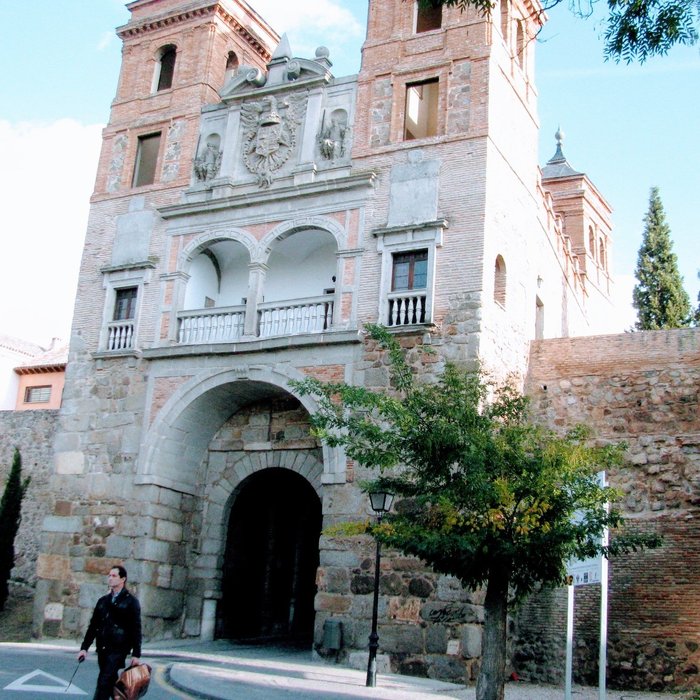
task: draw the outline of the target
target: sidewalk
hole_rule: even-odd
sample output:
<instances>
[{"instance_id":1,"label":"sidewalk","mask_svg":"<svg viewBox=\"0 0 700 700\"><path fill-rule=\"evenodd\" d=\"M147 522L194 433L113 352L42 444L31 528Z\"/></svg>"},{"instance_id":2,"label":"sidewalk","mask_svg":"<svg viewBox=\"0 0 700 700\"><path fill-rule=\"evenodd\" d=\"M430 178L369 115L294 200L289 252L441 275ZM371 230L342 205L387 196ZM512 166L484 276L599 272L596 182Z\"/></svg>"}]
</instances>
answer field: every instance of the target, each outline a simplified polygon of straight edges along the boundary
<instances>
[{"instance_id":1,"label":"sidewalk","mask_svg":"<svg viewBox=\"0 0 700 700\"><path fill-rule=\"evenodd\" d=\"M378 673L376 688L365 687L366 672L313 659L309 651L238 645L222 641L184 645L180 642L152 644L160 655L171 655L173 659L168 675L169 681L179 689L217 700L268 700L272 697L299 700L349 700L353 698L382 698L388 700L433 700L451 698L462 700L475 700L475 689L438 680ZM507 683L505 694L506 700L564 700L564 688L523 683ZM693 697L689 694L608 690L606 700L681 700ZM572 700L599 700L598 688L575 686L572 692ZM150 645L146 645L144 656L150 653Z\"/></svg>"},{"instance_id":2,"label":"sidewalk","mask_svg":"<svg viewBox=\"0 0 700 700\"><path fill-rule=\"evenodd\" d=\"M387 700L433 700L453 698L457 700L475 700L475 689L438 680L378 673L376 688L365 687L366 671L353 669L312 658L311 651L229 643L223 640L211 642L194 642L190 640L176 640L168 642L151 642L144 645L142 655L144 661L157 658L166 662L165 680L177 688L196 697L211 700L271 700L278 697L287 700L352 700L356 698L375 698ZM564 700L564 689L559 687L510 682L506 684L505 700ZM693 693L662 693L608 690L606 700L692 700ZM574 686L571 700L599 700L598 688ZM52 643L48 641L26 646L50 646L77 651L77 645L62 641Z\"/></svg>"}]
</instances>

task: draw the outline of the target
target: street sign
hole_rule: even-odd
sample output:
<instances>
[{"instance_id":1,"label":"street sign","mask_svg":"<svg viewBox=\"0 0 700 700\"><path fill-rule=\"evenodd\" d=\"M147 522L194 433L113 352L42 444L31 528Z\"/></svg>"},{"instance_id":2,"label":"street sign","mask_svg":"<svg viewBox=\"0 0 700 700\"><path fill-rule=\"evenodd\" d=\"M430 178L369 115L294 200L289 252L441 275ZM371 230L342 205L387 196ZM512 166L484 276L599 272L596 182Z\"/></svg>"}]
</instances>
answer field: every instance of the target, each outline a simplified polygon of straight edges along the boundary
<instances>
[{"instance_id":1,"label":"street sign","mask_svg":"<svg viewBox=\"0 0 700 700\"><path fill-rule=\"evenodd\" d=\"M17 679L4 687L4 690L11 690L25 692L52 694L61 693L65 695L85 695L89 694L73 684L69 684L62 679L40 670L36 670Z\"/></svg>"}]
</instances>

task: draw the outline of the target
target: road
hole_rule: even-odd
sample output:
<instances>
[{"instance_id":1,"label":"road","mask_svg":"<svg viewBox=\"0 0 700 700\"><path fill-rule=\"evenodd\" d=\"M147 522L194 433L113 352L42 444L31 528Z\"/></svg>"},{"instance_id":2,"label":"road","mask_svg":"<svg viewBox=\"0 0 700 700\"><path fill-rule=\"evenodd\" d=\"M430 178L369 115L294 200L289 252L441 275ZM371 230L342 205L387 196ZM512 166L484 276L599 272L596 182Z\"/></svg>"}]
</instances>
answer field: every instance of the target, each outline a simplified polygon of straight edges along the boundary
<instances>
[{"instance_id":1,"label":"road","mask_svg":"<svg viewBox=\"0 0 700 700\"><path fill-rule=\"evenodd\" d=\"M92 698L98 672L96 654L91 652L86 661L79 666L73 681L69 686L69 682L76 667L77 646L75 652L51 649L24 648L17 646L1 645L0 650L0 700L37 700L62 698L67 699ZM148 696L151 700L171 700L179 698L192 698L196 696L185 693L168 684L165 671L171 660L148 657L147 662L152 666L153 674Z\"/></svg>"}]
</instances>

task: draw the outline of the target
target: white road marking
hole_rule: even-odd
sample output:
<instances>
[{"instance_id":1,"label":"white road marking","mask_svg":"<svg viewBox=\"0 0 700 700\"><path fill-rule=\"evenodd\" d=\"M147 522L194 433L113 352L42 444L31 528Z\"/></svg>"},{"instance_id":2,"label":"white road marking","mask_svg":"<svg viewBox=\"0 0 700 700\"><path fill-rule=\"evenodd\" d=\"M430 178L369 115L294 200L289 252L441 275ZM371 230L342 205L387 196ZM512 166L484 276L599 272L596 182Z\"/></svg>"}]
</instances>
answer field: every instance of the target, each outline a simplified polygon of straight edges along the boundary
<instances>
[{"instance_id":1,"label":"white road marking","mask_svg":"<svg viewBox=\"0 0 700 700\"><path fill-rule=\"evenodd\" d=\"M36 670L15 680L5 687L4 690L11 690L28 692L54 694L57 693L62 693L66 695L87 695L87 692L83 690L71 683L70 685L62 679L40 670ZM30 683L33 679L42 680L42 684Z\"/></svg>"}]
</instances>

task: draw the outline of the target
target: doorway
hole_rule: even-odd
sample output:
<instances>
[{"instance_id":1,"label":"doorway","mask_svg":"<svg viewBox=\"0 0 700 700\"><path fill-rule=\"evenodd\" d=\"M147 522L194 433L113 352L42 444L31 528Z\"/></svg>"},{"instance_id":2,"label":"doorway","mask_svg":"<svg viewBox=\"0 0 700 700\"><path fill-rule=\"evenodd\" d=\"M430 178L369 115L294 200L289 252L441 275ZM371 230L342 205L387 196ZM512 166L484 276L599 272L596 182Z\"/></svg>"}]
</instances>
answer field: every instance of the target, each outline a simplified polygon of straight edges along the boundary
<instances>
[{"instance_id":1,"label":"doorway","mask_svg":"<svg viewBox=\"0 0 700 700\"><path fill-rule=\"evenodd\" d=\"M319 558L318 546L322 519L320 498L304 477L288 469L270 468L255 473L244 480L234 494L228 526L222 581L222 598L219 604L217 619L217 637L238 640L300 643L311 643L313 634L315 582Z\"/></svg>"}]
</instances>

